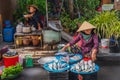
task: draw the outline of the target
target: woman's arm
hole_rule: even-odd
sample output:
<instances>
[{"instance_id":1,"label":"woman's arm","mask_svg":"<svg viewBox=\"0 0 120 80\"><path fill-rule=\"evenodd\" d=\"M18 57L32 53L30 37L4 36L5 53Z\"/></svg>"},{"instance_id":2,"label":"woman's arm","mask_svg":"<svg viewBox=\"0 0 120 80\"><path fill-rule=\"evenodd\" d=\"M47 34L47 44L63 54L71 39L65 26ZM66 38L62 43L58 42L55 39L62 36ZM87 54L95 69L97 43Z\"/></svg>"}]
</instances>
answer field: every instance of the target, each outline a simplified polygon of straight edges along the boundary
<instances>
[{"instance_id":1,"label":"woman's arm","mask_svg":"<svg viewBox=\"0 0 120 80\"><path fill-rule=\"evenodd\" d=\"M97 49L98 51L99 45L98 36L95 34L93 37L93 42L94 44L93 49Z\"/></svg>"},{"instance_id":2,"label":"woman's arm","mask_svg":"<svg viewBox=\"0 0 120 80\"><path fill-rule=\"evenodd\" d=\"M61 52L63 52L70 46L69 42L68 44L64 46L61 50Z\"/></svg>"},{"instance_id":3,"label":"woman's arm","mask_svg":"<svg viewBox=\"0 0 120 80\"><path fill-rule=\"evenodd\" d=\"M34 15L32 14L28 14L24 15L24 19L25 17L27 19L32 17Z\"/></svg>"},{"instance_id":4,"label":"woman's arm","mask_svg":"<svg viewBox=\"0 0 120 80\"><path fill-rule=\"evenodd\" d=\"M77 39L75 39L71 41L70 42L70 46L72 46L77 43L77 42L81 40L81 34L78 34L76 38Z\"/></svg>"},{"instance_id":5,"label":"woman's arm","mask_svg":"<svg viewBox=\"0 0 120 80\"><path fill-rule=\"evenodd\" d=\"M77 39L75 39L66 45L61 49L61 52L64 52L68 47L73 45L79 41L80 39L80 34L77 34L79 35L75 38Z\"/></svg>"},{"instance_id":6,"label":"woman's arm","mask_svg":"<svg viewBox=\"0 0 120 80\"><path fill-rule=\"evenodd\" d=\"M94 35L93 40L94 44L93 48L91 52L92 52L91 55L92 60L95 61L96 60L96 56L98 51L99 46L98 37L97 35Z\"/></svg>"},{"instance_id":7,"label":"woman's arm","mask_svg":"<svg viewBox=\"0 0 120 80\"><path fill-rule=\"evenodd\" d=\"M95 61L96 59L97 52L98 50L97 49L93 49L92 52L91 57L92 61Z\"/></svg>"}]
</instances>

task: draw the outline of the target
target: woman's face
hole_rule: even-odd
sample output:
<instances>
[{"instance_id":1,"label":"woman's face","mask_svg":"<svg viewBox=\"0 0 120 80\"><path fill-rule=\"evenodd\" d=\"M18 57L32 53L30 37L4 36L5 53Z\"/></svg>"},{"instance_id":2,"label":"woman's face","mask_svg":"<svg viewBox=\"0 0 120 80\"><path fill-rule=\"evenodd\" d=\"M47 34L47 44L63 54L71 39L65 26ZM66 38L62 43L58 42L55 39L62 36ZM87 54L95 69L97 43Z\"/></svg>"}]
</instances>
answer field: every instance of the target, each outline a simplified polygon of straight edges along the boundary
<instances>
[{"instance_id":1,"label":"woman's face","mask_svg":"<svg viewBox=\"0 0 120 80\"><path fill-rule=\"evenodd\" d=\"M88 30L84 30L85 34L91 34L92 30L93 29L86 29Z\"/></svg>"},{"instance_id":2,"label":"woman's face","mask_svg":"<svg viewBox=\"0 0 120 80\"><path fill-rule=\"evenodd\" d=\"M34 7L30 7L29 10L30 13L34 13L36 10Z\"/></svg>"}]
</instances>

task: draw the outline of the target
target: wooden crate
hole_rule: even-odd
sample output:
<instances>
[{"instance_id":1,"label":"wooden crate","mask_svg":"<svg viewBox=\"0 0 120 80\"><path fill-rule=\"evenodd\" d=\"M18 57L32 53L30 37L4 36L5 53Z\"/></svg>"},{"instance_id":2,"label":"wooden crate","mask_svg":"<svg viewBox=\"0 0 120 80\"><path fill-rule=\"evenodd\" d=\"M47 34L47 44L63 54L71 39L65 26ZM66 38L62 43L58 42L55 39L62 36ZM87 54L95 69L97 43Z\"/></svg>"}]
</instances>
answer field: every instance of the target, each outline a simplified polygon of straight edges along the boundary
<instances>
[{"instance_id":1,"label":"wooden crate","mask_svg":"<svg viewBox=\"0 0 120 80\"><path fill-rule=\"evenodd\" d=\"M114 7L116 10L120 10L120 0L114 0Z\"/></svg>"}]
</instances>

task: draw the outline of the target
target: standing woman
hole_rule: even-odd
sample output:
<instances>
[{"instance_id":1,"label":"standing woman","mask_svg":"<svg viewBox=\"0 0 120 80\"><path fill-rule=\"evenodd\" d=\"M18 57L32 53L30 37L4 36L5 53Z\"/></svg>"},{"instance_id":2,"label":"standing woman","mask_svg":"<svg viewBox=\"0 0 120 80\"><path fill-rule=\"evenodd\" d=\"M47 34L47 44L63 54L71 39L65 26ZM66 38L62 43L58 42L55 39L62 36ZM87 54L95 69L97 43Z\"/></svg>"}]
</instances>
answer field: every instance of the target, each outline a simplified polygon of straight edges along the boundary
<instances>
[{"instance_id":1,"label":"standing woman","mask_svg":"<svg viewBox=\"0 0 120 80\"><path fill-rule=\"evenodd\" d=\"M28 25L33 26L37 29L40 30L43 28L42 20L40 18L41 15L38 10L38 7L34 5L29 5L27 8L29 12L30 13L23 16L26 18Z\"/></svg>"},{"instance_id":2,"label":"standing woman","mask_svg":"<svg viewBox=\"0 0 120 80\"><path fill-rule=\"evenodd\" d=\"M71 47L75 45L78 41L81 41L82 44L80 45L80 49L82 53L83 58L86 57L91 58L93 62L94 61L96 60L96 55L98 51L98 46L99 42L98 41L98 36L93 32L95 31L93 31L96 27L89 23L85 21L84 23L83 21L83 23L77 31L78 32L79 32L78 36L77 36L75 40L74 38L74 40L69 42L68 44L63 47L61 51L63 52L64 51L69 47ZM83 80L93 80L97 80L97 76L96 79L91 79L90 78L93 78L90 76L89 78L89 79L88 79L85 79L88 77L84 77L83 75Z\"/></svg>"}]
</instances>

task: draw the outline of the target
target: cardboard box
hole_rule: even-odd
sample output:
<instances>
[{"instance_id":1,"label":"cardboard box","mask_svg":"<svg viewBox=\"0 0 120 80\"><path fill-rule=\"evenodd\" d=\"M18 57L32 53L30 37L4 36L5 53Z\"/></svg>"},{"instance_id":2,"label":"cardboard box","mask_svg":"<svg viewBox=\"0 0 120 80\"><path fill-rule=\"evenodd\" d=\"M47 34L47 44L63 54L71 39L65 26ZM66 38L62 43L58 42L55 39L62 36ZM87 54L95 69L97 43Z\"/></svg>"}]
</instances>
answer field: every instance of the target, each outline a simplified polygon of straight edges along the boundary
<instances>
[{"instance_id":1,"label":"cardboard box","mask_svg":"<svg viewBox=\"0 0 120 80\"><path fill-rule=\"evenodd\" d=\"M102 11L108 10L112 10L114 8L114 4L103 4L102 7Z\"/></svg>"},{"instance_id":2,"label":"cardboard box","mask_svg":"<svg viewBox=\"0 0 120 80\"><path fill-rule=\"evenodd\" d=\"M111 2L111 0L101 0L102 4L110 4Z\"/></svg>"},{"instance_id":3,"label":"cardboard box","mask_svg":"<svg viewBox=\"0 0 120 80\"><path fill-rule=\"evenodd\" d=\"M120 10L120 0L114 0L114 9L119 10Z\"/></svg>"}]
</instances>

